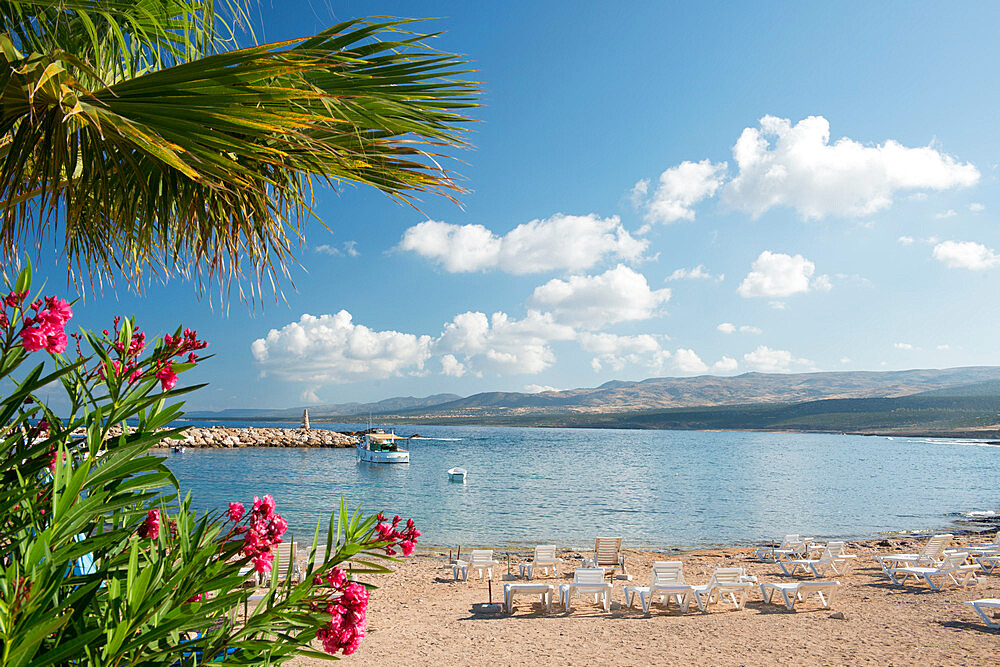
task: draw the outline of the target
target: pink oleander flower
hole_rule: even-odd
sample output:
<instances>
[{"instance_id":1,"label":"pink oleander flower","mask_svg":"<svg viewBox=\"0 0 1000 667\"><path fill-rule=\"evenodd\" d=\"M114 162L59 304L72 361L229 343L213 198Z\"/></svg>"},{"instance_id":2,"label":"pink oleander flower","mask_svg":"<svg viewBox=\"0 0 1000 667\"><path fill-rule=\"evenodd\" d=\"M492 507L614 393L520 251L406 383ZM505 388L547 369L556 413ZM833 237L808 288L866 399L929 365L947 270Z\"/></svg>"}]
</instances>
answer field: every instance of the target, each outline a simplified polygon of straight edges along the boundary
<instances>
[{"instance_id":1,"label":"pink oleander flower","mask_svg":"<svg viewBox=\"0 0 1000 667\"><path fill-rule=\"evenodd\" d=\"M325 611L331 615L330 621L319 629L316 636L322 641L324 650L332 655L341 650L346 656L356 651L366 634L366 611L369 600L368 590L358 583L350 583L344 589L336 603L330 602Z\"/></svg>"},{"instance_id":2,"label":"pink oleander flower","mask_svg":"<svg viewBox=\"0 0 1000 667\"><path fill-rule=\"evenodd\" d=\"M397 514L390 523L386 523L384 515L380 513L377 517L381 521L374 526L375 536L370 540L369 544L377 544L385 549L387 555L392 556L397 553L397 545L402 551L404 556L409 556L413 553L416 544L421 534L416 528L413 519L408 519L403 530L399 529L400 518Z\"/></svg>"},{"instance_id":3,"label":"pink oleander flower","mask_svg":"<svg viewBox=\"0 0 1000 667\"><path fill-rule=\"evenodd\" d=\"M341 589L346 585L348 581L346 573L341 569L335 567L327 576L325 580L330 587L337 589Z\"/></svg>"},{"instance_id":4,"label":"pink oleander flower","mask_svg":"<svg viewBox=\"0 0 1000 667\"><path fill-rule=\"evenodd\" d=\"M172 361L167 361L162 368L156 372L155 377L161 382L161 386L164 391L169 391L176 385L178 378L172 367Z\"/></svg>"},{"instance_id":5,"label":"pink oleander flower","mask_svg":"<svg viewBox=\"0 0 1000 667\"><path fill-rule=\"evenodd\" d=\"M68 302L53 296L44 298L46 307L38 316L46 321L62 328L73 316L73 312Z\"/></svg>"},{"instance_id":6,"label":"pink oleander flower","mask_svg":"<svg viewBox=\"0 0 1000 667\"><path fill-rule=\"evenodd\" d=\"M191 597L186 601L188 603L199 602L204 598L204 594L200 593L198 593Z\"/></svg>"},{"instance_id":7,"label":"pink oleander flower","mask_svg":"<svg viewBox=\"0 0 1000 667\"><path fill-rule=\"evenodd\" d=\"M236 522L240 521L244 515L245 511L245 508L243 504L238 502L230 502L229 505L228 516L230 521Z\"/></svg>"},{"instance_id":8,"label":"pink oleander flower","mask_svg":"<svg viewBox=\"0 0 1000 667\"><path fill-rule=\"evenodd\" d=\"M44 301L38 300L30 305L37 313L35 317L29 317L24 320L25 325L20 334L23 348L30 353L43 349L51 353L60 353L64 351L68 343L68 338L64 330L66 324L73 314L68 302L56 297L46 297ZM44 303L45 308L41 309Z\"/></svg>"},{"instance_id":9,"label":"pink oleander flower","mask_svg":"<svg viewBox=\"0 0 1000 667\"><path fill-rule=\"evenodd\" d=\"M46 333L39 327L25 327L21 333L22 345L27 352L35 352L44 348L47 343L48 338Z\"/></svg>"},{"instance_id":10,"label":"pink oleander flower","mask_svg":"<svg viewBox=\"0 0 1000 667\"><path fill-rule=\"evenodd\" d=\"M262 499L254 496L252 511L261 515L263 519L269 518L274 511L275 507L275 503L271 495L267 494Z\"/></svg>"},{"instance_id":11,"label":"pink oleander flower","mask_svg":"<svg viewBox=\"0 0 1000 667\"><path fill-rule=\"evenodd\" d=\"M252 558L252 562L256 572L263 574L262 573L270 572L272 567L274 555L269 550L264 552L261 552Z\"/></svg>"},{"instance_id":12,"label":"pink oleander flower","mask_svg":"<svg viewBox=\"0 0 1000 667\"><path fill-rule=\"evenodd\" d=\"M160 522L159 509L148 510L147 516L144 520L138 531L138 536L146 538L157 539L159 535Z\"/></svg>"},{"instance_id":13,"label":"pink oleander flower","mask_svg":"<svg viewBox=\"0 0 1000 667\"><path fill-rule=\"evenodd\" d=\"M245 518L246 524L233 527L234 534L241 534L243 542L240 552L251 561L258 572L270 571L273 560L271 547L282 542L282 536L288 529L288 522L275 512L275 502L269 494L262 498L254 496L252 507L248 514L243 503L230 503L228 514L230 520L237 522Z\"/></svg>"}]
</instances>

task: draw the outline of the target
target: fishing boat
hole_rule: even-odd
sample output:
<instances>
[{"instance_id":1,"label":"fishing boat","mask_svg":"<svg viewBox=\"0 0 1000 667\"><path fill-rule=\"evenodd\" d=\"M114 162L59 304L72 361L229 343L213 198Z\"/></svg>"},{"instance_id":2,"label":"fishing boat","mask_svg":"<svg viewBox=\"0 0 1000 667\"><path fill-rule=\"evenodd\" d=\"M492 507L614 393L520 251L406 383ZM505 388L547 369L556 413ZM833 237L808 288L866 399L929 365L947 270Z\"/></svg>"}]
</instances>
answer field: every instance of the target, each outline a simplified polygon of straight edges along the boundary
<instances>
[{"instance_id":1,"label":"fishing boat","mask_svg":"<svg viewBox=\"0 0 1000 667\"><path fill-rule=\"evenodd\" d=\"M173 445L170 450L174 453L184 453L185 449L186 448L182 445Z\"/></svg>"},{"instance_id":2,"label":"fishing boat","mask_svg":"<svg viewBox=\"0 0 1000 667\"><path fill-rule=\"evenodd\" d=\"M409 437L405 437L379 430L365 432L356 446L359 460L371 463L409 463Z\"/></svg>"},{"instance_id":3,"label":"fishing boat","mask_svg":"<svg viewBox=\"0 0 1000 667\"><path fill-rule=\"evenodd\" d=\"M467 470L463 468L459 467L451 468L447 472L450 481L459 481L464 483L467 474Z\"/></svg>"}]
</instances>

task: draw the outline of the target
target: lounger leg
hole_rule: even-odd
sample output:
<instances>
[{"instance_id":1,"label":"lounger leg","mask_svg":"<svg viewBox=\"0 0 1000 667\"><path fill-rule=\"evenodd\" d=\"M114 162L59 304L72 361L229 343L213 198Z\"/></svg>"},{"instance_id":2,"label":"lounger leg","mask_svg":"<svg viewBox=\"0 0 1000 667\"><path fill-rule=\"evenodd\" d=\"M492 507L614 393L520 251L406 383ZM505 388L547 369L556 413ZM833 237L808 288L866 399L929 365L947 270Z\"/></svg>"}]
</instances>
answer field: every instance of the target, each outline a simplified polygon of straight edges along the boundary
<instances>
[{"instance_id":1,"label":"lounger leg","mask_svg":"<svg viewBox=\"0 0 1000 667\"><path fill-rule=\"evenodd\" d=\"M972 604L973 608L987 626L994 629L1000 629L1000 621L992 620L987 614L985 610L977 605L973 605Z\"/></svg>"},{"instance_id":2,"label":"lounger leg","mask_svg":"<svg viewBox=\"0 0 1000 667\"><path fill-rule=\"evenodd\" d=\"M789 596L788 590L782 589L782 594L786 608L786 609L790 611L794 611L795 597L796 599L797 592L791 596Z\"/></svg>"},{"instance_id":3,"label":"lounger leg","mask_svg":"<svg viewBox=\"0 0 1000 667\"><path fill-rule=\"evenodd\" d=\"M605 612L610 612L610 595L608 590L601 594L603 595L604 606Z\"/></svg>"}]
</instances>

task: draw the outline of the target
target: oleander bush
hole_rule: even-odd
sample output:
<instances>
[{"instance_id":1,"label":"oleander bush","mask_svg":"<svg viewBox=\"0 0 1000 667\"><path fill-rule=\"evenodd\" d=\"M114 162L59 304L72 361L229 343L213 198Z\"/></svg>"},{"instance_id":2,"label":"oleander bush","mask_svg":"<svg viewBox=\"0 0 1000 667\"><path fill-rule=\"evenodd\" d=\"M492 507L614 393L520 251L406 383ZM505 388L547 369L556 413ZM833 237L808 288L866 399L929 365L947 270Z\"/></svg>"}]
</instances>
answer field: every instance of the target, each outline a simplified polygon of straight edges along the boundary
<instances>
[{"instance_id":1,"label":"oleander bush","mask_svg":"<svg viewBox=\"0 0 1000 667\"><path fill-rule=\"evenodd\" d=\"M53 296L32 296L30 266L5 287L0 321L0 664L15 667L53 665L189 665L217 662L236 664L278 664L298 654L320 657L352 653L364 636L369 586L352 578L383 571L397 549L409 556L419 535L413 523L346 513L342 499L322 534L318 526L301 583L292 578L293 564L277 561L274 548L288 527L271 496L255 497L249 508L235 500L226 509L198 514L161 458L149 452L165 438L178 438L184 429L170 426L182 414L180 397L199 388L178 386L178 376L203 361L197 353L207 345L190 329L149 340L132 319L117 320L109 331L67 334L73 304ZM270 573L273 567L285 577L271 576L262 597L246 584L249 575ZM61 387L62 401L41 400L42 388L48 396ZM351 579L338 565L351 560ZM313 639L322 644L323 651L312 648Z\"/></svg>"}]
</instances>

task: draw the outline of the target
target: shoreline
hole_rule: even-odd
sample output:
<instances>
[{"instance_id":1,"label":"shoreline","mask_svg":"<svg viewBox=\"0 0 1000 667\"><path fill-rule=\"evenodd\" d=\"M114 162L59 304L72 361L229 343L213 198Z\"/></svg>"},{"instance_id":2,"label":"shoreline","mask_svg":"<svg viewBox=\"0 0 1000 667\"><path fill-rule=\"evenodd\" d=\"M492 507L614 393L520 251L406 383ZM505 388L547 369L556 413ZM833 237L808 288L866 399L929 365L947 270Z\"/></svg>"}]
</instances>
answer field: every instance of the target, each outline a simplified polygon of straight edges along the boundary
<instances>
[{"instance_id":1,"label":"shoreline","mask_svg":"<svg viewBox=\"0 0 1000 667\"><path fill-rule=\"evenodd\" d=\"M892 531L881 534L861 536L829 535L816 535L817 540L828 541L839 541L867 548L900 547L896 542L909 543L925 539L934 534L949 533L960 539L976 539L991 536L1000 529L1000 513L992 516L970 517L954 521L952 526L943 525L933 529L908 531ZM726 543L703 545L690 545L668 546L630 543L626 534L622 544L631 550L675 556L681 556L711 551L743 551L777 545L782 536L776 534L774 541L763 540L736 544ZM501 554L528 554L538 541L518 542L497 541L481 544L471 542L460 545L462 549L492 549ZM458 545L427 543L418 546L415 553L423 555L440 554L449 550L456 551ZM556 543L556 553L568 553L588 551L587 545L564 546ZM962 526L960 521L976 524L975 526Z\"/></svg>"},{"instance_id":2,"label":"shoreline","mask_svg":"<svg viewBox=\"0 0 1000 667\"><path fill-rule=\"evenodd\" d=\"M395 421L389 420L381 423L411 426L479 427L498 428L521 428L599 430L613 430L745 433L846 435L868 437L954 439L975 440L984 445L1000 446L1000 429L978 431L969 429L937 430L916 429L910 430L869 430L859 431L818 429L696 428L643 428L632 426L599 426L564 424L559 425L538 423L530 424L515 424L491 423L487 421L465 422L433 421ZM229 422L283 423L292 424L288 420L246 419L221 419L205 419L191 420L200 423L219 423L219 426L198 426L193 424L187 429L224 429L235 432L253 430L294 431L307 431L298 427L229 427L220 425ZM325 420L312 422L314 424L351 424L356 422ZM307 432L342 433L312 426ZM319 445L259 445L264 446L323 446Z\"/></svg>"}]
</instances>

